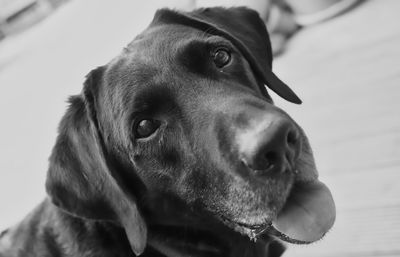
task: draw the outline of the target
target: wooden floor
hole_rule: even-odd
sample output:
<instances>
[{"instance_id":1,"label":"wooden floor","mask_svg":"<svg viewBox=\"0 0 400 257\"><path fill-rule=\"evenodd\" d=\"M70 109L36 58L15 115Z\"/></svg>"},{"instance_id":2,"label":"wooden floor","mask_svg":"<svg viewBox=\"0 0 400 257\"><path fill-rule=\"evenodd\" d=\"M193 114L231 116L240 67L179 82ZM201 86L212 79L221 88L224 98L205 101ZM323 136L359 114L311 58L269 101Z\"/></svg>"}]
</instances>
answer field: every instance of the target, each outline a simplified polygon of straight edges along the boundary
<instances>
[{"instance_id":1,"label":"wooden floor","mask_svg":"<svg viewBox=\"0 0 400 257\"><path fill-rule=\"evenodd\" d=\"M304 102L302 106L289 105L280 101L277 104L282 106L300 122L309 136L314 149L321 177L331 188L337 205L337 221L333 229L321 242L305 247L291 246L287 256L361 256L400 256L400 1L396 0L375 1L367 2L341 17L307 29L298 34L290 43L288 51L280 58L276 60L275 67L277 71L301 96Z\"/></svg>"},{"instance_id":2,"label":"wooden floor","mask_svg":"<svg viewBox=\"0 0 400 257\"><path fill-rule=\"evenodd\" d=\"M301 97L304 102L301 106L286 103L275 97L277 103L289 112L304 128L312 143L321 178L332 190L337 206L337 221L332 231L320 242L307 246L290 246L286 256L329 257L400 256L400 0L370 0L351 12L331 21L305 29L292 39L287 52L275 62L275 70ZM0 138L0 230L17 221L44 197L44 181L48 157L55 139L57 125L66 105L67 96L80 92L84 75L92 68L105 63L148 24L159 1L148 0L144 6L140 1L122 1L87 0L72 2L27 34L0 44L0 114L1 119Z\"/></svg>"}]
</instances>

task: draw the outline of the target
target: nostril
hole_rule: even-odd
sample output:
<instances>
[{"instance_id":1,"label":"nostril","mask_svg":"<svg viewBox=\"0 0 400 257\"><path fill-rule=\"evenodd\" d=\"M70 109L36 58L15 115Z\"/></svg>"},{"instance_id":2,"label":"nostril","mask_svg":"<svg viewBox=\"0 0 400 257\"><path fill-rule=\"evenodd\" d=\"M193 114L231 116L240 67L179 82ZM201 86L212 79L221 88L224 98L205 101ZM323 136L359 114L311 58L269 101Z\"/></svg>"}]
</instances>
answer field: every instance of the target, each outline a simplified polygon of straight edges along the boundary
<instances>
[{"instance_id":1,"label":"nostril","mask_svg":"<svg viewBox=\"0 0 400 257\"><path fill-rule=\"evenodd\" d=\"M275 165L278 161L279 158L277 153L275 152L267 152L264 157L265 157L265 167L270 168Z\"/></svg>"},{"instance_id":2,"label":"nostril","mask_svg":"<svg viewBox=\"0 0 400 257\"><path fill-rule=\"evenodd\" d=\"M281 173L283 168L283 162L282 155L277 152L273 151L269 151L263 155L263 158L259 160L257 167L258 168L253 168L257 175L268 174L266 173L270 174L270 172L275 171L274 173Z\"/></svg>"},{"instance_id":3,"label":"nostril","mask_svg":"<svg viewBox=\"0 0 400 257\"><path fill-rule=\"evenodd\" d=\"M298 137L296 132L294 131L289 131L288 135L287 136L287 142L289 146L296 146L298 143Z\"/></svg>"},{"instance_id":4,"label":"nostril","mask_svg":"<svg viewBox=\"0 0 400 257\"><path fill-rule=\"evenodd\" d=\"M297 130L290 130L287 135L287 149L285 154L288 161L293 164L293 163L298 156L299 154L301 141L300 143L300 136Z\"/></svg>"}]
</instances>

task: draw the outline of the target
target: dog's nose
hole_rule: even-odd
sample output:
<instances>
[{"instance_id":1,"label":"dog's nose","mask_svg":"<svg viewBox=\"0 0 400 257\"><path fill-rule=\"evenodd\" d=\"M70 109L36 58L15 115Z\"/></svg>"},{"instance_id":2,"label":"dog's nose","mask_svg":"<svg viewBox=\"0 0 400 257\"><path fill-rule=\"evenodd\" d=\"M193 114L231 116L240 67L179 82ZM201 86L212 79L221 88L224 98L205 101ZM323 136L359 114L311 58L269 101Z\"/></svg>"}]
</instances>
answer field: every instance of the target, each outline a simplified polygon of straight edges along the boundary
<instances>
[{"instance_id":1,"label":"dog's nose","mask_svg":"<svg viewBox=\"0 0 400 257\"><path fill-rule=\"evenodd\" d=\"M260 175L285 172L291 170L295 173L294 164L299 154L300 148L299 132L294 123L288 118L282 115L277 115L277 117L269 118L264 121L257 124L251 129L247 131L240 136L239 145L239 149L241 161L258 175Z\"/></svg>"}]
</instances>

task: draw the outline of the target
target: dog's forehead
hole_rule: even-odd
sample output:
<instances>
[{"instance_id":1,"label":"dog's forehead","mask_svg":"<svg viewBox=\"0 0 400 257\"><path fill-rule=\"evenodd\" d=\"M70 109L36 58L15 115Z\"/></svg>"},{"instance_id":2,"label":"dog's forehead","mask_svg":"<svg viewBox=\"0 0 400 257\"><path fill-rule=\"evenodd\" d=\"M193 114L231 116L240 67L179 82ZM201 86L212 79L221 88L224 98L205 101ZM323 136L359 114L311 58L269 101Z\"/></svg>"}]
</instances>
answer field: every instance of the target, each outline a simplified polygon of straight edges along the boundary
<instances>
[{"instance_id":1,"label":"dog's forehead","mask_svg":"<svg viewBox=\"0 0 400 257\"><path fill-rule=\"evenodd\" d=\"M156 77L160 77L163 74L168 73L169 70L174 68L174 64L177 64L176 60L176 56L186 43L197 38L205 37L201 31L181 25L167 25L150 26L125 47L123 51L108 64L106 79L107 84L114 84L123 82L131 85L140 84L135 82L148 82Z\"/></svg>"},{"instance_id":2,"label":"dog's forehead","mask_svg":"<svg viewBox=\"0 0 400 257\"><path fill-rule=\"evenodd\" d=\"M104 79L105 82L102 88L102 95L112 101L119 97L128 99L149 87L160 87L173 89L183 74L175 71L181 64L177 61L177 57L182 51L180 50L193 40L199 39L204 41L207 36L202 31L180 25L159 25L150 27L136 37L121 53L121 54L108 63ZM129 102L129 99L124 102Z\"/></svg>"},{"instance_id":3,"label":"dog's forehead","mask_svg":"<svg viewBox=\"0 0 400 257\"><path fill-rule=\"evenodd\" d=\"M151 26L141 33L131 42L127 45L120 55L113 59L108 65L105 79L108 90L120 89L121 84L125 84L124 88L129 87L141 88L149 84L153 84L162 83L166 85L170 82L176 81L182 73L176 72L181 64L177 59L186 53L183 49L195 40L204 41L210 36L202 31L189 27L181 25L162 24L162 25Z\"/></svg>"},{"instance_id":4,"label":"dog's forehead","mask_svg":"<svg viewBox=\"0 0 400 257\"><path fill-rule=\"evenodd\" d=\"M151 26L140 34L126 47L124 52L128 54L133 58L145 61L154 61L161 58L166 60L174 56L182 45L193 39L204 37L205 35L202 31L182 25L170 24L163 24L161 25Z\"/></svg>"}]
</instances>

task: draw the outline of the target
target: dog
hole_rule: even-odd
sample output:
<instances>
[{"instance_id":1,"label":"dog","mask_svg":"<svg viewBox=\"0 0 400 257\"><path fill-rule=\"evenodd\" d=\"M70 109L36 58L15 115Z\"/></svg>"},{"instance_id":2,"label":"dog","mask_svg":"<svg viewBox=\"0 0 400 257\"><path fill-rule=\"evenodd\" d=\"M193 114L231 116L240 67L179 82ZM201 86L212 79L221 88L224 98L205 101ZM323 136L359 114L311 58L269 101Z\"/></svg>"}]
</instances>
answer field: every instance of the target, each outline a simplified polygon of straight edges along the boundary
<instances>
[{"instance_id":1,"label":"dog","mask_svg":"<svg viewBox=\"0 0 400 257\"><path fill-rule=\"evenodd\" d=\"M151 24L126 47L118 57L88 73L81 94L69 98L70 105L59 125L59 134L50 157L46 185L48 197L20 223L2 233L0 241L0 256L64 257L69 256L93 257L118 256L173 257L200 256L251 257L280 256L285 250L284 241L292 243L310 243L321 239L335 222L335 205L329 189L319 180L310 145L304 131L287 113L275 106L265 86L292 103L301 104L299 97L272 72L272 56L268 33L257 12L243 7L228 8L214 7L185 12L163 9L157 11Z\"/></svg>"}]
</instances>

